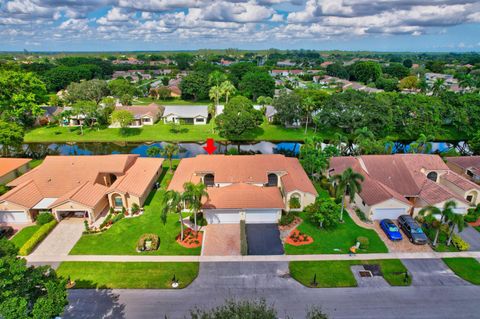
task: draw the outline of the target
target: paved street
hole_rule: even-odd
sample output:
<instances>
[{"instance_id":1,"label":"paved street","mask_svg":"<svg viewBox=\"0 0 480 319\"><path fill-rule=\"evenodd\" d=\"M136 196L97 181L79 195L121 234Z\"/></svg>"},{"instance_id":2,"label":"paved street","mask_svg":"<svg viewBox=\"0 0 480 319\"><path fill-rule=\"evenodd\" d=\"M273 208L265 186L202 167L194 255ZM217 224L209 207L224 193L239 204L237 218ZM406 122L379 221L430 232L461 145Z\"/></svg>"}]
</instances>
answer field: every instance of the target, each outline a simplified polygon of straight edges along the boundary
<instances>
[{"instance_id":1,"label":"paved street","mask_svg":"<svg viewBox=\"0 0 480 319\"><path fill-rule=\"evenodd\" d=\"M281 318L285 318L287 313L291 318L304 318L306 308L312 305L319 306L333 318L460 318L478 318L477 301L480 297L480 288L472 285L434 286L425 286L368 288L309 289L284 276L287 263L209 263L201 265L199 277L191 286L183 290L71 290L70 295L70 305L64 317L69 318L165 318L184 318L190 309L197 305L208 308L223 303L226 298L247 299L265 298L267 302L274 304Z\"/></svg>"},{"instance_id":2,"label":"paved street","mask_svg":"<svg viewBox=\"0 0 480 319\"><path fill-rule=\"evenodd\" d=\"M459 234L465 241L469 243L470 247L469 250L472 251L480 251L480 234L477 230L470 226L467 226Z\"/></svg>"},{"instance_id":3,"label":"paved street","mask_svg":"<svg viewBox=\"0 0 480 319\"><path fill-rule=\"evenodd\" d=\"M421 287L430 286L451 286L468 285L468 283L454 274L444 262L440 259L410 259L406 260L402 260L403 263L407 268L412 277L412 285Z\"/></svg>"}]
</instances>

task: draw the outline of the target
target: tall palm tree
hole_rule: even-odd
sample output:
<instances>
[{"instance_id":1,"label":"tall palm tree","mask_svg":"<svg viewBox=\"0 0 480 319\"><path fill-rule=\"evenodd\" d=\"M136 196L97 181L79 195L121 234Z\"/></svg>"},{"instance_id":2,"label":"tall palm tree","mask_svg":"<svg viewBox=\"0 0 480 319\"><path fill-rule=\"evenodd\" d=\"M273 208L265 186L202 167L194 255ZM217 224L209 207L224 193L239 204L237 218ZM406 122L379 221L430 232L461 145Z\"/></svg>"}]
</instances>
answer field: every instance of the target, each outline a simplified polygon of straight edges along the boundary
<instances>
[{"instance_id":1,"label":"tall palm tree","mask_svg":"<svg viewBox=\"0 0 480 319\"><path fill-rule=\"evenodd\" d=\"M191 182L187 182L183 185L184 191L184 197L186 201L189 205L194 214L195 236L197 236L197 215L200 210L202 206L202 201L203 197L208 197L208 193L206 189L206 185L202 183L195 184Z\"/></svg>"},{"instance_id":2,"label":"tall palm tree","mask_svg":"<svg viewBox=\"0 0 480 319\"><path fill-rule=\"evenodd\" d=\"M217 105L213 104L215 103L210 103L208 106L208 112L211 118L210 117L210 122L212 133L213 135L214 131L215 125L215 120L214 120L216 116L217 110Z\"/></svg>"},{"instance_id":3,"label":"tall palm tree","mask_svg":"<svg viewBox=\"0 0 480 319\"><path fill-rule=\"evenodd\" d=\"M350 167L339 174L332 176L332 180L336 185L336 194L342 193L342 204L340 216L340 221L343 221L343 214L345 203L346 194L348 193L350 197L350 203L353 202L354 196L362 190L361 182L365 181L364 180L364 176L361 174L356 172Z\"/></svg>"},{"instance_id":4,"label":"tall palm tree","mask_svg":"<svg viewBox=\"0 0 480 319\"><path fill-rule=\"evenodd\" d=\"M354 131L354 137L355 135L354 141L355 143L359 143L361 140L368 139L374 139L375 137L373 133L366 127L362 127L364 128L359 128Z\"/></svg>"},{"instance_id":5,"label":"tall palm tree","mask_svg":"<svg viewBox=\"0 0 480 319\"><path fill-rule=\"evenodd\" d=\"M432 148L432 143L429 141L433 140L433 137L429 136L424 135L426 134L421 133L416 141L410 143L409 148L409 153L420 153L427 154L431 152Z\"/></svg>"},{"instance_id":6,"label":"tall palm tree","mask_svg":"<svg viewBox=\"0 0 480 319\"><path fill-rule=\"evenodd\" d=\"M164 225L167 220L167 213L175 213L179 215L179 218L181 230L181 240L184 241L184 233L183 216L182 212L184 207L184 196L179 192L172 190L170 190L165 192L163 199L163 203L161 213L161 219Z\"/></svg>"},{"instance_id":7,"label":"tall palm tree","mask_svg":"<svg viewBox=\"0 0 480 319\"><path fill-rule=\"evenodd\" d=\"M216 107L217 105L218 107L219 103L221 96L222 98L223 92L220 86L212 86L210 89L209 94L209 98L214 101Z\"/></svg>"},{"instance_id":8,"label":"tall palm tree","mask_svg":"<svg viewBox=\"0 0 480 319\"><path fill-rule=\"evenodd\" d=\"M223 94L224 95L226 99L226 103L228 103L229 99L230 96L235 93L236 89L235 87L230 81L226 80L227 81L222 82L220 86Z\"/></svg>"},{"instance_id":9,"label":"tall palm tree","mask_svg":"<svg viewBox=\"0 0 480 319\"><path fill-rule=\"evenodd\" d=\"M454 210L456 207L456 203L453 201L449 201L444 204L443 209L433 206L429 206L425 207L419 211L419 215L424 216L427 223L433 226L436 230L436 232L433 243L433 247L437 245L438 239L440 232L442 226L447 223L448 219L454 214L455 214ZM436 219L438 215L441 219Z\"/></svg>"},{"instance_id":10,"label":"tall palm tree","mask_svg":"<svg viewBox=\"0 0 480 319\"><path fill-rule=\"evenodd\" d=\"M209 74L209 78L208 81L211 87L212 86L219 86L220 84L221 83L226 80L227 77L226 74L220 71L216 70Z\"/></svg>"},{"instance_id":11,"label":"tall palm tree","mask_svg":"<svg viewBox=\"0 0 480 319\"><path fill-rule=\"evenodd\" d=\"M432 89L433 95L437 96L441 94L446 88L445 79L441 78L437 78L439 79L436 79L432 86Z\"/></svg>"},{"instance_id":12,"label":"tall palm tree","mask_svg":"<svg viewBox=\"0 0 480 319\"><path fill-rule=\"evenodd\" d=\"M179 148L178 144L174 143L168 143L160 150L160 154L168 159L170 165L169 170L171 172L173 171L172 158L179 153Z\"/></svg>"},{"instance_id":13,"label":"tall palm tree","mask_svg":"<svg viewBox=\"0 0 480 319\"><path fill-rule=\"evenodd\" d=\"M459 213L455 213L452 209L452 211L449 216L449 223L450 229L449 236L447 242L447 246L451 245L451 241L456 227L458 230L458 232L462 232L464 228L465 223L464 219L464 215Z\"/></svg>"},{"instance_id":14,"label":"tall palm tree","mask_svg":"<svg viewBox=\"0 0 480 319\"><path fill-rule=\"evenodd\" d=\"M315 110L316 106L315 102L312 97L306 97L302 102L302 108L305 114L306 118L305 126L305 130L304 134L307 134L309 119L309 117L313 114L311 113Z\"/></svg>"}]
</instances>

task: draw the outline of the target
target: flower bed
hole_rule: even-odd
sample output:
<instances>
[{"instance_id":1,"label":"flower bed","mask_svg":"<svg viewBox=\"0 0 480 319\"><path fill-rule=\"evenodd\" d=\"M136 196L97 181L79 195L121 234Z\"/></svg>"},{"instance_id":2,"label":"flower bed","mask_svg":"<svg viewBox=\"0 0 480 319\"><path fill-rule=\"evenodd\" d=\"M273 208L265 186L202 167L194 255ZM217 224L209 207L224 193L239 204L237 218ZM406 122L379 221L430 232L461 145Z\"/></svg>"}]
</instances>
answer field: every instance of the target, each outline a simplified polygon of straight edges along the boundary
<instances>
[{"instance_id":1,"label":"flower bed","mask_svg":"<svg viewBox=\"0 0 480 319\"><path fill-rule=\"evenodd\" d=\"M186 248L196 248L202 246L203 232L198 232L197 238L195 238L195 233L189 228L187 228L184 232L184 239L182 242L180 234L177 237L177 242L181 245Z\"/></svg>"},{"instance_id":2,"label":"flower bed","mask_svg":"<svg viewBox=\"0 0 480 319\"><path fill-rule=\"evenodd\" d=\"M307 235L308 234L301 233L298 229L294 229L289 235L286 239L285 242L288 244L295 246L307 245L313 243L313 238Z\"/></svg>"},{"instance_id":3,"label":"flower bed","mask_svg":"<svg viewBox=\"0 0 480 319\"><path fill-rule=\"evenodd\" d=\"M289 231L287 230L295 228L303 221L300 217L296 216L295 217L294 219L290 224L286 225L280 225L278 226L280 231Z\"/></svg>"},{"instance_id":4,"label":"flower bed","mask_svg":"<svg viewBox=\"0 0 480 319\"><path fill-rule=\"evenodd\" d=\"M145 234L140 237L140 238L137 244L137 252L148 251L153 251L158 250L158 248L160 243L160 239L158 235L154 234Z\"/></svg>"}]
</instances>

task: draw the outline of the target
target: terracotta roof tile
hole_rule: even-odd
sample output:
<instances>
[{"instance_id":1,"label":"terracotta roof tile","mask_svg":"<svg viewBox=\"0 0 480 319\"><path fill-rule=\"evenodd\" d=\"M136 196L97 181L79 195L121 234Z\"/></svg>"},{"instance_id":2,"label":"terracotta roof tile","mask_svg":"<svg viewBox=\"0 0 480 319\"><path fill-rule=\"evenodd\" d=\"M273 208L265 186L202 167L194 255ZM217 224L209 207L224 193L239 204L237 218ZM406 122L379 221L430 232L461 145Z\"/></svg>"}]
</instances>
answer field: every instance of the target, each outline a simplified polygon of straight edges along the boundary
<instances>
[{"instance_id":1,"label":"terracotta roof tile","mask_svg":"<svg viewBox=\"0 0 480 319\"><path fill-rule=\"evenodd\" d=\"M254 208L274 208L283 209L285 205L278 187L262 187L241 183L223 187L209 187L208 190L209 197L205 202L203 207L209 209L240 209L245 208L249 209Z\"/></svg>"},{"instance_id":2,"label":"terracotta roof tile","mask_svg":"<svg viewBox=\"0 0 480 319\"><path fill-rule=\"evenodd\" d=\"M32 160L31 159L23 158L0 158L0 177L1 177L9 173L14 170L15 170L28 163Z\"/></svg>"},{"instance_id":3,"label":"terracotta roof tile","mask_svg":"<svg viewBox=\"0 0 480 319\"><path fill-rule=\"evenodd\" d=\"M443 175L441 175L441 178L443 178L457 186L463 190L468 191L466 190L475 189L479 189L479 186L476 184L456 173L452 171L449 171L449 172Z\"/></svg>"},{"instance_id":4,"label":"terracotta roof tile","mask_svg":"<svg viewBox=\"0 0 480 319\"><path fill-rule=\"evenodd\" d=\"M474 168L480 168L480 156L461 156L457 157L448 157L446 158L447 162L451 162L463 168L463 169Z\"/></svg>"}]
</instances>

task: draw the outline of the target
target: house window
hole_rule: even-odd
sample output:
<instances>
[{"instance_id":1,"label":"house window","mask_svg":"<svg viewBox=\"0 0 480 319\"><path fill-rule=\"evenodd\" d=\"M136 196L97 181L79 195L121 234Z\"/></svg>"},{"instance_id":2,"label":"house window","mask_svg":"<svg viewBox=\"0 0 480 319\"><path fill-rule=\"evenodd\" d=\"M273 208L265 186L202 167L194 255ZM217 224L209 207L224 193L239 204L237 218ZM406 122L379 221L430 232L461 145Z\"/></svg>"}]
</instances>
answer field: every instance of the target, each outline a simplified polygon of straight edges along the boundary
<instances>
[{"instance_id":1,"label":"house window","mask_svg":"<svg viewBox=\"0 0 480 319\"><path fill-rule=\"evenodd\" d=\"M471 203L472 203L473 199L473 195L468 195L466 198L467 201Z\"/></svg>"},{"instance_id":2,"label":"house window","mask_svg":"<svg viewBox=\"0 0 480 319\"><path fill-rule=\"evenodd\" d=\"M203 118L198 118L197 117L196 122L202 123L206 120Z\"/></svg>"},{"instance_id":3,"label":"house window","mask_svg":"<svg viewBox=\"0 0 480 319\"><path fill-rule=\"evenodd\" d=\"M268 182L267 186L278 186L278 176L276 174L272 173L268 174Z\"/></svg>"},{"instance_id":4,"label":"house window","mask_svg":"<svg viewBox=\"0 0 480 319\"><path fill-rule=\"evenodd\" d=\"M435 182L437 181L438 174L435 172L431 172L427 174L427 178Z\"/></svg>"},{"instance_id":5,"label":"house window","mask_svg":"<svg viewBox=\"0 0 480 319\"><path fill-rule=\"evenodd\" d=\"M365 206L365 203L362 199L362 205Z\"/></svg>"},{"instance_id":6,"label":"house window","mask_svg":"<svg viewBox=\"0 0 480 319\"><path fill-rule=\"evenodd\" d=\"M151 121L151 119L149 118L143 118L143 122L146 123L150 123Z\"/></svg>"},{"instance_id":7,"label":"house window","mask_svg":"<svg viewBox=\"0 0 480 319\"><path fill-rule=\"evenodd\" d=\"M214 175L212 174L206 174L204 177L204 184L207 186L214 186Z\"/></svg>"},{"instance_id":8,"label":"house window","mask_svg":"<svg viewBox=\"0 0 480 319\"><path fill-rule=\"evenodd\" d=\"M468 170L466 172L468 176L473 177L474 175L472 171Z\"/></svg>"},{"instance_id":9,"label":"house window","mask_svg":"<svg viewBox=\"0 0 480 319\"><path fill-rule=\"evenodd\" d=\"M114 197L114 203L115 207L123 207L123 202L121 197L117 196L118 197Z\"/></svg>"}]
</instances>

